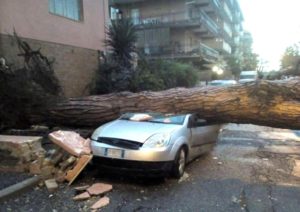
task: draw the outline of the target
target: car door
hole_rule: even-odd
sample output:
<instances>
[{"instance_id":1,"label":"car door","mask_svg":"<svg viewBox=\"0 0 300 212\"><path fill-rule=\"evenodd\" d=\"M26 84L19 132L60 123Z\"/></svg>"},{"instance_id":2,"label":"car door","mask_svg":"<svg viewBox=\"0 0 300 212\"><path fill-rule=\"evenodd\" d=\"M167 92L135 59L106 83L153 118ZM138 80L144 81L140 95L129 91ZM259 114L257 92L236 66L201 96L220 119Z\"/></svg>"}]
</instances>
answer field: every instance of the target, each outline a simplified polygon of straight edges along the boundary
<instances>
[{"instance_id":1,"label":"car door","mask_svg":"<svg viewBox=\"0 0 300 212\"><path fill-rule=\"evenodd\" d=\"M189 129L190 127L191 137L191 145L190 143L191 149L191 157L194 158L210 150L211 145L215 143L218 135L219 126L217 125L212 125L208 124L206 120L202 119L195 115L192 115L190 118Z\"/></svg>"}]
</instances>

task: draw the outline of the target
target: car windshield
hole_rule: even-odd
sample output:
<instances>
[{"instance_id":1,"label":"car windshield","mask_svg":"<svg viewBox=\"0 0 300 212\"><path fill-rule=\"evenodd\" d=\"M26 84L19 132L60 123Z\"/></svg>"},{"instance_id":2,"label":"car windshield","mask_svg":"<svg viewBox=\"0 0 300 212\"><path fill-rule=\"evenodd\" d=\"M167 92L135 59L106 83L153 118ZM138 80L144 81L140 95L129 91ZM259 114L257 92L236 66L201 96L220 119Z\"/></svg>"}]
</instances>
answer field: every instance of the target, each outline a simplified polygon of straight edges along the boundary
<instances>
[{"instance_id":1,"label":"car windshield","mask_svg":"<svg viewBox=\"0 0 300 212\"><path fill-rule=\"evenodd\" d=\"M177 115L167 115L156 113L126 113L120 117L121 120L125 120L143 122L149 122L167 124L171 124L182 125L185 119L186 115L181 115L183 114Z\"/></svg>"}]
</instances>

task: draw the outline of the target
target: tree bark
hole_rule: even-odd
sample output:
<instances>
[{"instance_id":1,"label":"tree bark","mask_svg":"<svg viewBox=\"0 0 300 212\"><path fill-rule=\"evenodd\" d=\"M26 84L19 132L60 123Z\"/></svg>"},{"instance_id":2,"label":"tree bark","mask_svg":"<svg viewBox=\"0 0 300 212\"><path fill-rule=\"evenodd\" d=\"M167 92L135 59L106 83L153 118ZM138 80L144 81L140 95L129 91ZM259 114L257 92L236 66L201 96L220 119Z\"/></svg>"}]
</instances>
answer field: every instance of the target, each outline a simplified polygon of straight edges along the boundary
<instances>
[{"instance_id":1,"label":"tree bark","mask_svg":"<svg viewBox=\"0 0 300 212\"><path fill-rule=\"evenodd\" d=\"M144 112L149 111L165 113L196 113L205 119L222 123L249 123L274 127L300 129L300 80L288 81L259 81L227 87L206 87L186 89L184 88L178 88L157 92L146 92L134 93L126 92L76 98L70 98L67 102L60 103L49 111L49 117L53 124L79 126L90 126L95 127L103 123L114 119L124 112Z\"/></svg>"}]
</instances>

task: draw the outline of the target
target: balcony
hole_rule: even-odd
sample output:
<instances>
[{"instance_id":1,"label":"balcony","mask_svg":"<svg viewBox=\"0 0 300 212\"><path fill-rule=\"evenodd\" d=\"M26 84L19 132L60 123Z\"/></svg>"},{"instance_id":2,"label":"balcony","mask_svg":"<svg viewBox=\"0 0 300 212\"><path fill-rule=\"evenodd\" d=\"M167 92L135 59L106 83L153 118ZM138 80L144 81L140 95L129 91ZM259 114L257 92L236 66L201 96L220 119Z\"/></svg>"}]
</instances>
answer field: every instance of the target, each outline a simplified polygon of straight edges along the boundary
<instances>
[{"instance_id":1,"label":"balcony","mask_svg":"<svg viewBox=\"0 0 300 212\"><path fill-rule=\"evenodd\" d=\"M219 52L216 50L207 46L207 45L200 43L200 51L202 54L215 59L218 59L219 55Z\"/></svg>"},{"instance_id":2,"label":"balcony","mask_svg":"<svg viewBox=\"0 0 300 212\"><path fill-rule=\"evenodd\" d=\"M233 21L233 18L231 12L228 8L225 3L221 4L219 0L211 0L210 3L210 5L205 9L208 13L212 13L216 14L226 21L231 22ZM228 9L225 9L226 8Z\"/></svg>"},{"instance_id":3,"label":"balcony","mask_svg":"<svg viewBox=\"0 0 300 212\"><path fill-rule=\"evenodd\" d=\"M218 26L206 13L201 10L193 13L188 13L188 11L177 12L164 14L157 16L146 17L136 18L132 19L133 23L139 28L152 28L164 26L171 27L202 27L206 28L204 30L208 31L215 35L218 35L219 31L219 27Z\"/></svg>"},{"instance_id":4,"label":"balcony","mask_svg":"<svg viewBox=\"0 0 300 212\"><path fill-rule=\"evenodd\" d=\"M205 12L201 11L200 10L200 15L202 23L203 23L207 26L214 35L218 35L219 33L219 27Z\"/></svg>"},{"instance_id":5,"label":"balcony","mask_svg":"<svg viewBox=\"0 0 300 212\"><path fill-rule=\"evenodd\" d=\"M199 57L203 58L207 60L211 60L216 61L219 57L219 52L216 50L207 46L207 45L200 43L201 44L195 46L181 45L177 43L178 44L167 45L161 46L141 47L139 48L140 52L144 53L146 57L154 59L163 58L178 59L199 58Z\"/></svg>"}]
</instances>

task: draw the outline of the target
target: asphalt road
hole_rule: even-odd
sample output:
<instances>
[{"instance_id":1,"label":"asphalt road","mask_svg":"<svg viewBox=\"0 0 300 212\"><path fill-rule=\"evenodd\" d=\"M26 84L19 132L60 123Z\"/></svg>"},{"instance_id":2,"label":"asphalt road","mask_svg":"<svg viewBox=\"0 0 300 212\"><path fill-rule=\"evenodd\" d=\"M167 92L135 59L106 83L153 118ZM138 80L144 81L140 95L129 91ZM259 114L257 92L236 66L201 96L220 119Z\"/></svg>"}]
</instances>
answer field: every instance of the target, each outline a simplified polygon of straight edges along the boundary
<instances>
[{"instance_id":1,"label":"asphalt road","mask_svg":"<svg viewBox=\"0 0 300 212\"><path fill-rule=\"evenodd\" d=\"M179 180L169 179L152 179L130 178L118 175L103 173L99 170L91 169L85 170L80 179L76 181L73 187L62 185L58 191L51 195L43 188L35 188L20 197L8 201L0 206L0 211L89 211L89 207L98 199L93 198L85 202L75 202L71 199L74 195L74 186L88 184L95 182L105 182L113 184L113 191L107 194L111 203L100 211L213 211L282 211L293 212L300 211L300 137L299 132L261 127L241 125L227 125L221 134L217 145L211 153L201 157L187 166L185 177Z\"/></svg>"}]
</instances>

